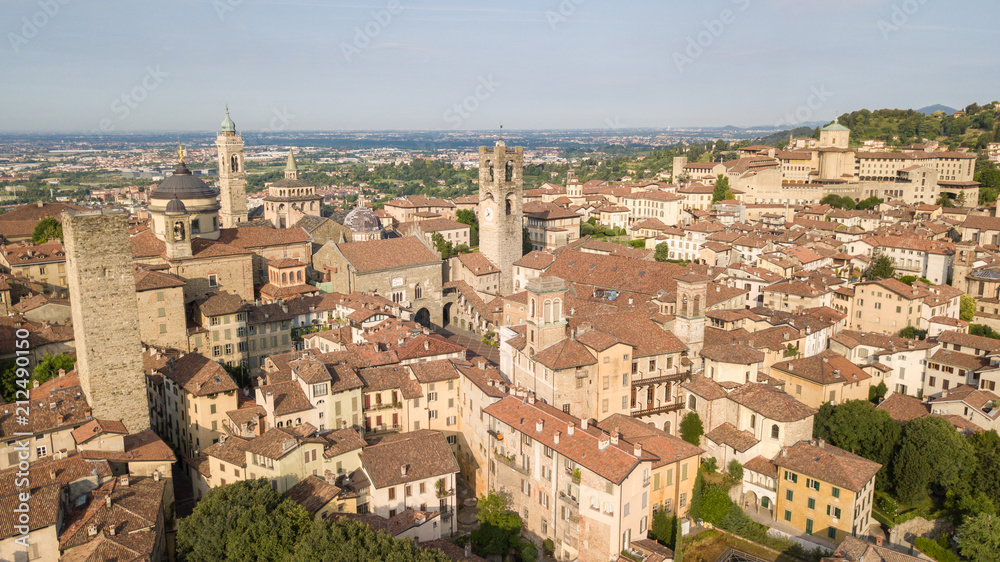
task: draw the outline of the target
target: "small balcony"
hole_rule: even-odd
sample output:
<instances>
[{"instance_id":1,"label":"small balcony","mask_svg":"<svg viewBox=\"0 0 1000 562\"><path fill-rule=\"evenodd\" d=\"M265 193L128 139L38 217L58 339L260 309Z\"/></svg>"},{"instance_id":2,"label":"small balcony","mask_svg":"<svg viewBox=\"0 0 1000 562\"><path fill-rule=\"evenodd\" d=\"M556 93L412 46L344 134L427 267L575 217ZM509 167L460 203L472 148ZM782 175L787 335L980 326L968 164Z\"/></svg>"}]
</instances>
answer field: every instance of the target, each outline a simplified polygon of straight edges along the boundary
<instances>
[{"instance_id":1,"label":"small balcony","mask_svg":"<svg viewBox=\"0 0 1000 562\"><path fill-rule=\"evenodd\" d=\"M577 510L579 507L579 501L576 497L566 493L565 491L560 491L558 496L560 500L565 502Z\"/></svg>"},{"instance_id":2,"label":"small balcony","mask_svg":"<svg viewBox=\"0 0 1000 562\"><path fill-rule=\"evenodd\" d=\"M670 382L681 381L691 376L690 371L679 371L679 372L668 374L662 374L655 376L648 376L644 378L631 380L631 386L634 388L646 386L653 386ZM663 369L658 369L657 372L662 373Z\"/></svg>"},{"instance_id":3,"label":"small balcony","mask_svg":"<svg viewBox=\"0 0 1000 562\"><path fill-rule=\"evenodd\" d=\"M565 470L568 476L569 475L573 482L579 484L581 479L581 473L579 468L571 469L567 467Z\"/></svg>"},{"instance_id":4,"label":"small balcony","mask_svg":"<svg viewBox=\"0 0 1000 562\"><path fill-rule=\"evenodd\" d=\"M521 466L517 463L515 455L508 456L498 450L494 453L499 463L500 464L505 465L514 470L524 475L530 475L530 470Z\"/></svg>"},{"instance_id":5,"label":"small balcony","mask_svg":"<svg viewBox=\"0 0 1000 562\"><path fill-rule=\"evenodd\" d=\"M396 432L400 431L401 427L399 424L382 424L369 427L366 427L365 434L380 434L387 433Z\"/></svg>"},{"instance_id":6,"label":"small balcony","mask_svg":"<svg viewBox=\"0 0 1000 562\"><path fill-rule=\"evenodd\" d=\"M634 410L631 413L631 417L635 418L671 412L680 410L684 408L684 403L674 403L656 407Z\"/></svg>"},{"instance_id":7,"label":"small balcony","mask_svg":"<svg viewBox=\"0 0 1000 562\"><path fill-rule=\"evenodd\" d=\"M390 402L386 403L373 404L371 407L365 409L368 411L374 411L390 409L397 409L402 408L402 404L399 402Z\"/></svg>"}]
</instances>

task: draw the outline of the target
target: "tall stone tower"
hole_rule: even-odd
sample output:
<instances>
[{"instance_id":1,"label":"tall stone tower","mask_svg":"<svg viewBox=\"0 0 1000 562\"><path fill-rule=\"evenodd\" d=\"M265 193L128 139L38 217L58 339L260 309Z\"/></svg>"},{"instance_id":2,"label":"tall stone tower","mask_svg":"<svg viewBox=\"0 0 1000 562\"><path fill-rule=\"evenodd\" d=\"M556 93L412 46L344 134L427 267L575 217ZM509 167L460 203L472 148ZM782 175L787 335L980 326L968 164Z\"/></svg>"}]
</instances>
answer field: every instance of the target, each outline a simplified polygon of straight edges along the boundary
<instances>
[{"instance_id":1,"label":"tall stone tower","mask_svg":"<svg viewBox=\"0 0 1000 562\"><path fill-rule=\"evenodd\" d=\"M556 277L543 276L531 279L525 284L525 289L528 294L528 312L526 337L528 341L529 355L547 348L566 338L567 323L563 309L567 288L564 280Z\"/></svg>"},{"instance_id":2,"label":"tall stone tower","mask_svg":"<svg viewBox=\"0 0 1000 562\"><path fill-rule=\"evenodd\" d=\"M697 359L704 345L705 311L707 295L707 285L712 278L692 272L690 272L675 278L677 284L674 327L674 333L689 349L693 355L692 359Z\"/></svg>"},{"instance_id":3,"label":"tall stone tower","mask_svg":"<svg viewBox=\"0 0 1000 562\"><path fill-rule=\"evenodd\" d=\"M82 388L91 407L94 418L122 421L131 434L150 428L150 423L141 345L131 245L128 230L128 214L120 210L106 211L65 211L62 216L71 308L78 361L76 365Z\"/></svg>"},{"instance_id":4,"label":"tall stone tower","mask_svg":"<svg viewBox=\"0 0 1000 562\"><path fill-rule=\"evenodd\" d=\"M216 144L218 149L218 164L221 207L219 215L222 228L233 228L248 220L247 208L246 181L244 163L244 143L241 136L236 132L235 123L231 120L227 106L225 118L221 126L221 131L217 136Z\"/></svg>"},{"instance_id":5,"label":"tall stone tower","mask_svg":"<svg viewBox=\"0 0 1000 562\"><path fill-rule=\"evenodd\" d=\"M480 252L500 269L499 293L503 296L513 293L513 263L522 256L523 210L523 147L516 147L511 150L500 139L492 151L487 147L479 147L479 210Z\"/></svg>"}]
</instances>

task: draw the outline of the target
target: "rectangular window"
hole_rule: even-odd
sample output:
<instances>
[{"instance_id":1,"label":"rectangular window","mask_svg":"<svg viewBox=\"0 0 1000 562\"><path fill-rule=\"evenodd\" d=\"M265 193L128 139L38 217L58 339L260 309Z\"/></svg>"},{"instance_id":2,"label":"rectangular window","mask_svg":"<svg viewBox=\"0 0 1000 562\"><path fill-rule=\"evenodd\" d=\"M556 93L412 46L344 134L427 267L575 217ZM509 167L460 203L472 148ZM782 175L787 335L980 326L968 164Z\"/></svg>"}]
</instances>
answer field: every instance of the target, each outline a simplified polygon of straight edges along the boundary
<instances>
[{"instance_id":1,"label":"rectangular window","mask_svg":"<svg viewBox=\"0 0 1000 562\"><path fill-rule=\"evenodd\" d=\"M797 483L797 474L786 470L784 473L784 478L785 480L793 482L793 483Z\"/></svg>"},{"instance_id":2,"label":"rectangular window","mask_svg":"<svg viewBox=\"0 0 1000 562\"><path fill-rule=\"evenodd\" d=\"M792 514L791 513L789 510L785 510L784 515L785 522L786 521L791 521Z\"/></svg>"},{"instance_id":3,"label":"rectangular window","mask_svg":"<svg viewBox=\"0 0 1000 562\"><path fill-rule=\"evenodd\" d=\"M388 490L388 494L389 500L395 500L396 496L396 491L394 487L390 487Z\"/></svg>"},{"instance_id":4,"label":"rectangular window","mask_svg":"<svg viewBox=\"0 0 1000 562\"><path fill-rule=\"evenodd\" d=\"M791 490L786 490L786 500L791 501L793 500L793 491Z\"/></svg>"},{"instance_id":5,"label":"rectangular window","mask_svg":"<svg viewBox=\"0 0 1000 562\"><path fill-rule=\"evenodd\" d=\"M807 478L807 488L817 491L819 491L819 482L811 479Z\"/></svg>"},{"instance_id":6,"label":"rectangular window","mask_svg":"<svg viewBox=\"0 0 1000 562\"><path fill-rule=\"evenodd\" d=\"M831 493L834 498L839 498L840 496L840 492L839 488L833 487Z\"/></svg>"},{"instance_id":7,"label":"rectangular window","mask_svg":"<svg viewBox=\"0 0 1000 562\"><path fill-rule=\"evenodd\" d=\"M809 509L815 509L816 502L815 498L808 498L807 503L808 510Z\"/></svg>"}]
</instances>

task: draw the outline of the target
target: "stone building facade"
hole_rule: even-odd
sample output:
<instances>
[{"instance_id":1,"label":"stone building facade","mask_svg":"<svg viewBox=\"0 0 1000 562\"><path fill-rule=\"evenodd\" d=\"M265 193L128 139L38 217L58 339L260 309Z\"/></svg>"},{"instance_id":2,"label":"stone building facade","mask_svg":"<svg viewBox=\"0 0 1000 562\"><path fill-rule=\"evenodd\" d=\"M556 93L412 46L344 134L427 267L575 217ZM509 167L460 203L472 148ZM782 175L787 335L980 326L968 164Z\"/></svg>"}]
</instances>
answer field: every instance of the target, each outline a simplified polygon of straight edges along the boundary
<instances>
[{"instance_id":1,"label":"stone building facade","mask_svg":"<svg viewBox=\"0 0 1000 562\"><path fill-rule=\"evenodd\" d=\"M68 279L78 360L76 368L79 373L81 386L96 418L122 421L131 434L150 428L145 386L132 254L129 242L127 212L117 211L65 212L62 217L67 259Z\"/></svg>"},{"instance_id":2,"label":"stone building facade","mask_svg":"<svg viewBox=\"0 0 1000 562\"><path fill-rule=\"evenodd\" d=\"M236 131L234 122L230 119L228 108L217 139L220 200L220 207L219 216L223 228L231 228L248 221L244 157L244 144L241 136Z\"/></svg>"},{"instance_id":3,"label":"stone building facade","mask_svg":"<svg viewBox=\"0 0 1000 562\"><path fill-rule=\"evenodd\" d=\"M523 147L516 147L509 151L501 139L492 151L487 147L479 147L479 198L480 252L501 269L500 295L510 295L513 291L513 263L522 257L523 217Z\"/></svg>"}]
</instances>

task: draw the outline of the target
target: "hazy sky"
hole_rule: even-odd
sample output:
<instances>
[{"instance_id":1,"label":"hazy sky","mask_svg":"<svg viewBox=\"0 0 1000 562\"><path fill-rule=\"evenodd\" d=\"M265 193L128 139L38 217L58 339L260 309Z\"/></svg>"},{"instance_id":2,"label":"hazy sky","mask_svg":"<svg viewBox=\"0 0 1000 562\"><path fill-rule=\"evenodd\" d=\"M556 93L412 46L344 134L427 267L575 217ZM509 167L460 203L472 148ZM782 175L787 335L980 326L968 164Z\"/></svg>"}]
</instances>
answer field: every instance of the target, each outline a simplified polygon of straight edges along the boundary
<instances>
[{"instance_id":1,"label":"hazy sky","mask_svg":"<svg viewBox=\"0 0 1000 562\"><path fill-rule=\"evenodd\" d=\"M995 24L1000 8L996 1L880 0L513 0L489 3L475 0L4 0L0 52L0 130L217 130L226 102L239 129L314 130L347 129L493 129L500 123L511 129L756 125L825 120L858 108L917 108L937 103L958 107L1000 98L1000 33Z\"/></svg>"}]
</instances>

